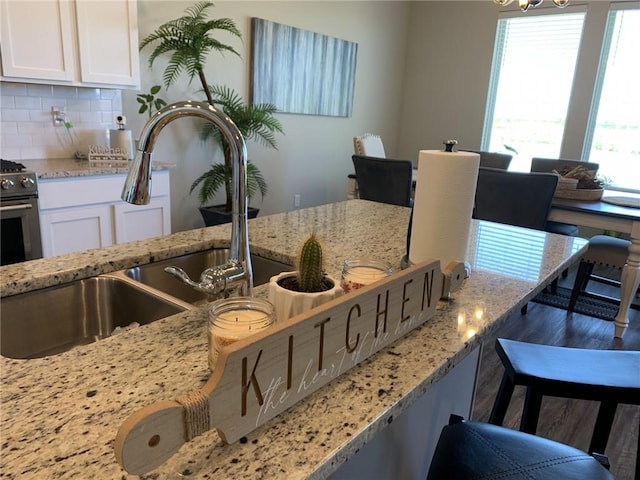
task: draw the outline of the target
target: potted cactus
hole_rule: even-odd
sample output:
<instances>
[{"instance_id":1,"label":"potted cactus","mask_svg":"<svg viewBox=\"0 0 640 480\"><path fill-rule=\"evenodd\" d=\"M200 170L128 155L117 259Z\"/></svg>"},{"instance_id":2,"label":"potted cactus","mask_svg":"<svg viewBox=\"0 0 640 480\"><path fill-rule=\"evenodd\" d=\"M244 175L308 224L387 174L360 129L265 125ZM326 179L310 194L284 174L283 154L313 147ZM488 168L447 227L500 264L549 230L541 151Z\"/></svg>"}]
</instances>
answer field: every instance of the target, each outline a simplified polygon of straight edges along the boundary
<instances>
[{"instance_id":1,"label":"potted cactus","mask_svg":"<svg viewBox=\"0 0 640 480\"><path fill-rule=\"evenodd\" d=\"M322 245L314 232L303 244L296 260L297 270L292 272L284 272L271 278L269 286L269 300L274 304L277 320L283 321L342 295L343 291L338 281L327 275L324 270Z\"/></svg>"}]
</instances>

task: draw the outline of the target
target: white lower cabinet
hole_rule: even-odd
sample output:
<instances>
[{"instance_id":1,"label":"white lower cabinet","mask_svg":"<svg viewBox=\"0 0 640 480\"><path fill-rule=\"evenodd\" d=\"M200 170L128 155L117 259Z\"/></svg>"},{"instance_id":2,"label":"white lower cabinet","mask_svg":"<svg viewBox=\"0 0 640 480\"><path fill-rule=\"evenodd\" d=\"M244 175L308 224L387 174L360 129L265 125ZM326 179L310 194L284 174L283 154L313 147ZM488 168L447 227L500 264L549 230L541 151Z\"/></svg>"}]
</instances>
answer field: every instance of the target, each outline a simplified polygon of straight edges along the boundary
<instances>
[{"instance_id":1,"label":"white lower cabinet","mask_svg":"<svg viewBox=\"0 0 640 480\"><path fill-rule=\"evenodd\" d=\"M150 204L142 206L130 205L119 199L126 175L113 175L39 180L39 193L40 224L44 257L48 257L158 236L171 233L169 171L153 171L153 190Z\"/></svg>"}]
</instances>

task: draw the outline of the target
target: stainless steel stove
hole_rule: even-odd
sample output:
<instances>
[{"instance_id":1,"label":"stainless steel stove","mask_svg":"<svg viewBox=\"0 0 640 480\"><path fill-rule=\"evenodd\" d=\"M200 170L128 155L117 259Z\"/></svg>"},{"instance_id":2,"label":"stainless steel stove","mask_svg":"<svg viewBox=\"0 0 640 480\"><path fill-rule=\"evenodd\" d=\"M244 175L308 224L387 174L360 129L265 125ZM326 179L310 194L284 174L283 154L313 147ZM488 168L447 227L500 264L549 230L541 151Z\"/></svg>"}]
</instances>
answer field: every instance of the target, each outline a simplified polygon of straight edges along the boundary
<instances>
[{"instance_id":1,"label":"stainless steel stove","mask_svg":"<svg viewBox=\"0 0 640 480\"><path fill-rule=\"evenodd\" d=\"M37 176L35 172L29 171L22 163L0 159L0 266L43 257L42 250L38 206Z\"/></svg>"}]
</instances>

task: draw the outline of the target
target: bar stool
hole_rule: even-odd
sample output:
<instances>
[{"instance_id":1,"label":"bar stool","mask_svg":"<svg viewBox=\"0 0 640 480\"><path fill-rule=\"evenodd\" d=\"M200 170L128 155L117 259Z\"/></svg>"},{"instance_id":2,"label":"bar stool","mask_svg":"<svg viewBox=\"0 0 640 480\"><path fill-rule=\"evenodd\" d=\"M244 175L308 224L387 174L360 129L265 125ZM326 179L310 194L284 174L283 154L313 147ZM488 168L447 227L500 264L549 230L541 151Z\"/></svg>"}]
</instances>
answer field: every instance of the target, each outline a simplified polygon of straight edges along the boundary
<instances>
[{"instance_id":1,"label":"bar stool","mask_svg":"<svg viewBox=\"0 0 640 480\"><path fill-rule=\"evenodd\" d=\"M505 372L488 422L495 425L502 425L515 385L526 385L526 394L520 427L520 431L535 434L543 396L548 396L597 401L601 402L588 452L604 453L611 429L618 403L640 405L640 351L604 350L583 349L533 344L498 338L496 342L496 351L505 368ZM637 451L636 470L640 470L640 464Z\"/></svg>"},{"instance_id":2,"label":"bar stool","mask_svg":"<svg viewBox=\"0 0 640 480\"><path fill-rule=\"evenodd\" d=\"M614 478L608 470L608 460L602 455L591 456L580 450L554 441L502 427L484 423L464 421L461 417L452 414L448 425L442 430L426 480L489 479L511 480L520 479L535 480L568 479L610 480Z\"/></svg>"},{"instance_id":3,"label":"bar stool","mask_svg":"<svg viewBox=\"0 0 640 480\"><path fill-rule=\"evenodd\" d=\"M619 304L620 300L612 297L587 291L588 282L591 280L610 285L620 287L620 282L615 280L593 274L594 265L601 265L616 268L620 270L625 266L627 259L629 246L631 245L631 241L605 235L596 235L589 240L588 250L583 256L579 265L567 310L570 312L574 311L577 300L580 295L598 299L611 303ZM640 306L632 303L631 307L635 309L640 309Z\"/></svg>"}]
</instances>

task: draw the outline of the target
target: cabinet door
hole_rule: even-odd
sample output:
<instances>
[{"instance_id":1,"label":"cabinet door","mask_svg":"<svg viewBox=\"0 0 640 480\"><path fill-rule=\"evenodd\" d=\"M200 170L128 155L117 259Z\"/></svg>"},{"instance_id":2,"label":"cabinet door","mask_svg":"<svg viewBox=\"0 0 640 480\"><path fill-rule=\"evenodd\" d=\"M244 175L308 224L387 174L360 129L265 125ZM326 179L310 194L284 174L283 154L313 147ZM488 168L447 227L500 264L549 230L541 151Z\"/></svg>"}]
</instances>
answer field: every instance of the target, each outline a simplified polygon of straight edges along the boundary
<instances>
[{"instance_id":1,"label":"cabinet door","mask_svg":"<svg viewBox=\"0 0 640 480\"><path fill-rule=\"evenodd\" d=\"M90 249L108 246L113 244L111 213L110 205L97 205L92 207L56 209L49 211L40 215L43 256L48 257Z\"/></svg>"},{"instance_id":2,"label":"cabinet door","mask_svg":"<svg viewBox=\"0 0 640 480\"><path fill-rule=\"evenodd\" d=\"M115 234L115 243L121 243L164 235L171 233L170 220L170 200L169 196L163 196L161 197L154 197L148 205L132 205L123 202L113 206L114 210Z\"/></svg>"},{"instance_id":3,"label":"cabinet door","mask_svg":"<svg viewBox=\"0 0 640 480\"><path fill-rule=\"evenodd\" d=\"M3 76L62 81L72 81L74 77L74 34L72 22L73 5L69 1L59 0L22 1L2 0L0 5L2 14L1 37Z\"/></svg>"},{"instance_id":4,"label":"cabinet door","mask_svg":"<svg viewBox=\"0 0 640 480\"><path fill-rule=\"evenodd\" d=\"M77 16L78 46L80 62L80 78L83 83L93 83L132 86L138 88L140 83L137 25L137 8L135 0L114 0L106 1L77 0L76 6Z\"/></svg>"}]
</instances>

